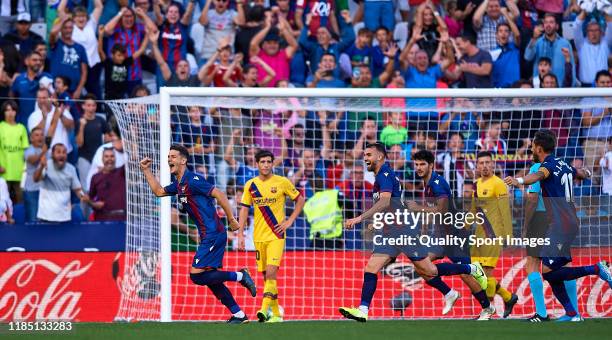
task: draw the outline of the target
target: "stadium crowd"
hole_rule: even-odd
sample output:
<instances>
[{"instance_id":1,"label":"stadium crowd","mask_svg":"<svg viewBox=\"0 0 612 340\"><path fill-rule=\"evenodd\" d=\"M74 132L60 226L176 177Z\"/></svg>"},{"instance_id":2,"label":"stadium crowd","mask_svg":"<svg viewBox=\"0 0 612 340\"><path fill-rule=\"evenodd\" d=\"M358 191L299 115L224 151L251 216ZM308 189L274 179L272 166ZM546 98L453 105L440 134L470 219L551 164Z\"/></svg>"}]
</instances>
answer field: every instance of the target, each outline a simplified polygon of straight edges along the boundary
<instances>
[{"instance_id":1,"label":"stadium crowd","mask_svg":"<svg viewBox=\"0 0 612 340\"><path fill-rule=\"evenodd\" d=\"M58 1L2 0L0 27L0 222L13 223L17 212L28 222L39 221L121 220L126 218L125 176L123 148L115 117L102 101L147 96L163 86L362 88L502 88L611 87L612 17L603 9L583 9L573 0L359 0L205 0L177 2L170 0L64 0ZM515 99L516 112L410 112L411 100L385 99L381 106L405 105L405 113L306 111L184 108L185 114L173 116L173 139L189 147L196 169L238 201L245 181L257 174L253 156L259 147L275 153L277 170L290 179L308 200L320 190L338 188L354 212L370 201L372 177L361 163L365 143L379 141L386 144L391 165L400 175L403 186L417 196L422 189L411 166L411 155L422 148L436 153L439 172L446 177L458 197L471 195L475 175L474 153L486 150L498 155L499 172L523 173L528 169L531 138L539 128L550 128L557 134L561 158L594 169L594 179L576 185L576 195L612 195L612 116L609 103L602 100L600 109L563 109L525 110L529 105L524 99ZM468 99L456 98L453 105L464 108L473 105ZM43 28L40 34L33 32L33 24ZM586 213L607 214L606 210Z\"/></svg>"}]
</instances>

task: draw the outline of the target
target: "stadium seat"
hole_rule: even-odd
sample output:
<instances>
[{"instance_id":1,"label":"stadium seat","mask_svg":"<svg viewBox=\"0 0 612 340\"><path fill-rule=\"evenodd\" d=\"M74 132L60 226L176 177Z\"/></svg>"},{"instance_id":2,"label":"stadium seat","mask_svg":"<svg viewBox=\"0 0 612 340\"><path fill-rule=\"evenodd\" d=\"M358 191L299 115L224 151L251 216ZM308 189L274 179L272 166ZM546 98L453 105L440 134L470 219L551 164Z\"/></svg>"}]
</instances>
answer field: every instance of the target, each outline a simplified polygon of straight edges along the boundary
<instances>
[{"instance_id":1,"label":"stadium seat","mask_svg":"<svg viewBox=\"0 0 612 340\"><path fill-rule=\"evenodd\" d=\"M31 26L30 30L35 33L39 35L45 39L46 41L47 35L47 24L45 23L33 23Z\"/></svg>"},{"instance_id":2,"label":"stadium seat","mask_svg":"<svg viewBox=\"0 0 612 340\"><path fill-rule=\"evenodd\" d=\"M398 42L397 43L400 50L404 48L407 42L408 38L408 34L409 30L407 22L401 22L396 24L395 29L393 35L393 39Z\"/></svg>"},{"instance_id":3,"label":"stadium seat","mask_svg":"<svg viewBox=\"0 0 612 340\"><path fill-rule=\"evenodd\" d=\"M13 207L13 219L15 220L15 224L20 225L24 224L25 222L25 208L24 204L20 203L21 204L15 204Z\"/></svg>"}]
</instances>

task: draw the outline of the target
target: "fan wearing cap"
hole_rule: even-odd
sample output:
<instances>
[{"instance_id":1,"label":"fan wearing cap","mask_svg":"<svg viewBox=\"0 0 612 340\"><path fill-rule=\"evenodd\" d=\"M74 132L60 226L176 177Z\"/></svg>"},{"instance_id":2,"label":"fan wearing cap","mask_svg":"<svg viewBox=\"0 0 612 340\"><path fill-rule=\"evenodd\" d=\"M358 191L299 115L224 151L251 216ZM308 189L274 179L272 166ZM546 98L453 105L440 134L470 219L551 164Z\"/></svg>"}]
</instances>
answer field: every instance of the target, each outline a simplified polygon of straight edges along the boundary
<instances>
[{"instance_id":1,"label":"fan wearing cap","mask_svg":"<svg viewBox=\"0 0 612 340\"><path fill-rule=\"evenodd\" d=\"M274 70L275 74L274 78L269 82L274 87L280 80L288 80L290 73L290 63L298 48L298 44L292 33L291 26L283 15L279 15L280 11L278 7L273 7L272 14L266 18L263 29L256 34L251 41L250 46L249 53L251 57L257 56ZM262 66L257 65L258 77L260 83L268 74ZM288 46L281 49L280 40L281 36L287 42ZM278 18L278 25L274 26L272 25L274 18Z\"/></svg>"},{"instance_id":2,"label":"fan wearing cap","mask_svg":"<svg viewBox=\"0 0 612 340\"><path fill-rule=\"evenodd\" d=\"M3 38L15 44L18 49L21 56L24 57L33 50L35 43L39 41L43 41L43 38L39 35L31 31L30 32L31 24L31 17L29 13L25 12L21 13L17 16L17 20L15 24L15 29L5 35Z\"/></svg>"}]
</instances>

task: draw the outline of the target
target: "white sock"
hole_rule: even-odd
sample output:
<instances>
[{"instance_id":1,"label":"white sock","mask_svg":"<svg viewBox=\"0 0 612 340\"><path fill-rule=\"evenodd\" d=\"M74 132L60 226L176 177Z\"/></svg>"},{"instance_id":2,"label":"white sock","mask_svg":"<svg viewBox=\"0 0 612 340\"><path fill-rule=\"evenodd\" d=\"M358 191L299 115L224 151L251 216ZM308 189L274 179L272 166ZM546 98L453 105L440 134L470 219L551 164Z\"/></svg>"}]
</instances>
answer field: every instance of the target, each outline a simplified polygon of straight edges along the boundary
<instances>
[{"instance_id":1,"label":"white sock","mask_svg":"<svg viewBox=\"0 0 612 340\"><path fill-rule=\"evenodd\" d=\"M238 282L242 281L243 277L243 273L241 272L236 272L237 276L237 280Z\"/></svg>"},{"instance_id":2,"label":"white sock","mask_svg":"<svg viewBox=\"0 0 612 340\"><path fill-rule=\"evenodd\" d=\"M245 317L245 313L241 310L238 312L233 314L233 316L239 318L243 318Z\"/></svg>"},{"instance_id":3,"label":"white sock","mask_svg":"<svg viewBox=\"0 0 612 340\"><path fill-rule=\"evenodd\" d=\"M367 315L369 310L369 307L364 305L360 305L358 308L360 311Z\"/></svg>"},{"instance_id":4,"label":"white sock","mask_svg":"<svg viewBox=\"0 0 612 340\"><path fill-rule=\"evenodd\" d=\"M447 297L448 297L455 293L455 291L456 290L452 289L444 296Z\"/></svg>"}]
</instances>

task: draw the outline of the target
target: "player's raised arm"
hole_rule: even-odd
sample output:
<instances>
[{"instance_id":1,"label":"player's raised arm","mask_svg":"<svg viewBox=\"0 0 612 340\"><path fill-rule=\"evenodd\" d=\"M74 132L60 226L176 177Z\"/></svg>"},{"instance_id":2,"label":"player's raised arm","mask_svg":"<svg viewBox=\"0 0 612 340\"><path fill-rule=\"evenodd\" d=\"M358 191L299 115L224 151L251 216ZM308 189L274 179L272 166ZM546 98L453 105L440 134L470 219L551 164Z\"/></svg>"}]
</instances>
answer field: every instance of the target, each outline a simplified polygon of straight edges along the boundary
<instances>
[{"instance_id":1,"label":"player's raised arm","mask_svg":"<svg viewBox=\"0 0 612 340\"><path fill-rule=\"evenodd\" d=\"M362 214L352 219L348 219L345 223L345 228L352 229L355 225L360 223L364 220L371 218L375 213L382 212L390 206L391 202L392 192L383 192L380 194L380 198L372 207Z\"/></svg>"},{"instance_id":2,"label":"player's raised arm","mask_svg":"<svg viewBox=\"0 0 612 340\"><path fill-rule=\"evenodd\" d=\"M576 178L581 180L591 178L592 174L592 173L589 169L585 168L581 168L579 169L575 169Z\"/></svg>"},{"instance_id":3,"label":"player's raised arm","mask_svg":"<svg viewBox=\"0 0 612 340\"><path fill-rule=\"evenodd\" d=\"M529 185L544 179L548 177L548 174L544 172L544 168L540 168L540 170L534 173L519 178L515 178L511 176L507 176L504 180L505 184L513 186L524 185Z\"/></svg>"},{"instance_id":4,"label":"player's raised arm","mask_svg":"<svg viewBox=\"0 0 612 340\"><path fill-rule=\"evenodd\" d=\"M151 169L152 160L148 157L146 157L140 161L140 167L154 195L158 197L168 196L165 190L161 185L152 172Z\"/></svg>"},{"instance_id":5,"label":"player's raised arm","mask_svg":"<svg viewBox=\"0 0 612 340\"><path fill-rule=\"evenodd\" d=\"M233 215L232 209L226 195L223 192L216 188L214 188L211 193L211 196L215 198L217 202L221 207L224 211L228 219L229 227L232 231L239 230L239 223Z\"/></svg>"}]
</instances>

